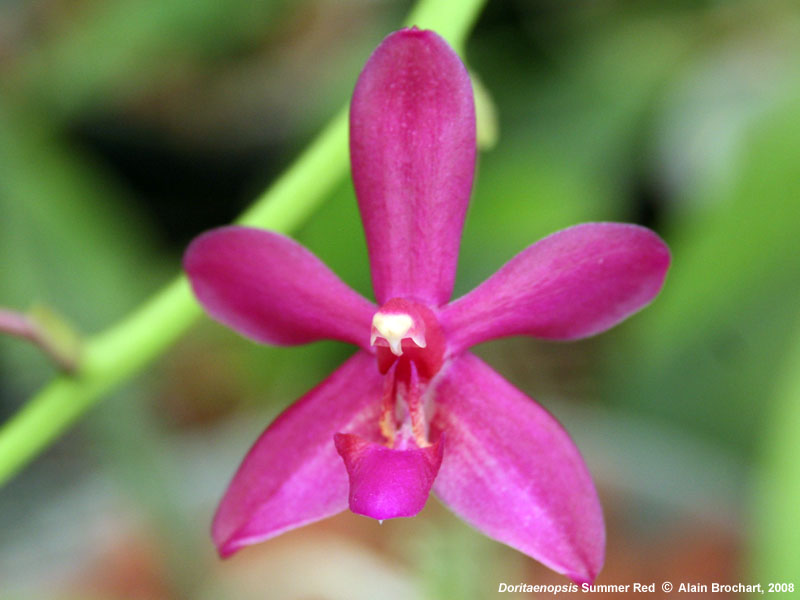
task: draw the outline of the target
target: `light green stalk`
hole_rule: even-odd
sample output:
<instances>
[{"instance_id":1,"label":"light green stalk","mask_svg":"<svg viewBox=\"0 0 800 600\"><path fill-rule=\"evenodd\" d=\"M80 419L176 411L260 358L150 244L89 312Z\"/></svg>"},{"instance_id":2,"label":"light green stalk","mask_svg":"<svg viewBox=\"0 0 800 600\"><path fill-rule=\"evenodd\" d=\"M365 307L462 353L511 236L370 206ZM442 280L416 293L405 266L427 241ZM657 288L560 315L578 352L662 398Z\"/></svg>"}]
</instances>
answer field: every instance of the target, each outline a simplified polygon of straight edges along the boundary
<instances>
[{"instance_id":1,"label":"light green stalk","mask_svg":"<svg viewBox=\"0 0 800 600\"><path fill-rule=\"evenodd\" d=\"M74 375L56 377L0 428L0 485L6 481L65 431L72 423L106 394L137 373L174 343L201 314L184 276L180 275L130 315L108 329L84 341L81 364ZM237 222L243 224L288 233L310 216L327 195L345 176L349 163L347 145L347 111L345 107L330 123L288 170L253 203ZM485 0L463 0L457 3L446 0L419 0L406 22L410 25L436 30L460 51Z\"/></svg>"}]
</instances>

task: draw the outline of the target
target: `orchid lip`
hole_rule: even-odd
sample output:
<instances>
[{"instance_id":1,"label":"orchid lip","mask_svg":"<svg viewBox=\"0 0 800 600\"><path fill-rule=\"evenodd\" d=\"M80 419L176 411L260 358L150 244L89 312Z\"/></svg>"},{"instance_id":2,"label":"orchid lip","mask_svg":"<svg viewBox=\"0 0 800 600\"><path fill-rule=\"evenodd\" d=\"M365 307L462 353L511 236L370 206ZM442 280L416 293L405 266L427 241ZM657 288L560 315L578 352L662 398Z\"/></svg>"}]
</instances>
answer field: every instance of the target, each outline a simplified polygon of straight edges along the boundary
<instances>
[{"instance_id":1,"label":"orchid lip","mask_svg":"<svg viewBox=\"0 0 800 600\"><path fill-rule=\"evenodd\" d=\"M344 461L350 482L349 505L352 512L380 520L413 516L419 513L425 505L443 458L442 437L434 444L420 448L411 446L405 449L393 449L365 440L357 435L337 433L334 437L335 448Z\"/></svg>"}]
</instances>

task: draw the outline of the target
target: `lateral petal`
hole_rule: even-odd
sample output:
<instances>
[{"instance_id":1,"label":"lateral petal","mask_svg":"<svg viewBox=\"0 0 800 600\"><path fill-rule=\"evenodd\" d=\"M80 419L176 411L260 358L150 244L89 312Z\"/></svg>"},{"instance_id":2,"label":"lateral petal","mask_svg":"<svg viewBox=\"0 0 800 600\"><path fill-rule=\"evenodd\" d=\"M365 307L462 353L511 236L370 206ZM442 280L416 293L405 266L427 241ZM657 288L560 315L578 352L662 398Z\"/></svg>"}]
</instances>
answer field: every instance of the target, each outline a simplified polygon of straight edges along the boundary
<instances>
[{"instance_id":1,"label":"lateral petal","mask_svg":"<svg viewBox=\"0 0 800 600\"><path fill-rule=\"evenodd\" d=\"M449 300L452 291L461 233L472 184L476 153L474 99L469 77L460 59L441 37L433 32L411 28L392 33L380 44L369 59L356 85L350 109L350 147L353 180L368 244L374 290L379 305L394 297L415 298L436 307Z\"/></svg>"},{"instance_id":2,"label":"lateral petal","mask_svg":"<svg viewBox=\"0 0 800 600\"><path fill-rule=\"evenodd\" d=\"M447 444L442 464L434 486L434 493L460 517L488 536L517 549L578 582L593 582L604 561L605 531L601 507L589 473L579 452L567 434L552 416L473 355L467 354L453 362L436 389L436 411L431 426L431 440L444 432Z\"/></svg>"},{"instance_id":3,"label":"lateral petal","mask_svg":"<svg viewBox=\"0 0 800 600\"><path fill-rule=\"evenodd\" d=\"M411 517L420 512L425 505L432 485L441 464L443 445L441 438L436 444L422 448L393 449L378 443L370 442L357 435L337 433L335 437L336 448L344 461L350 480L349 507L352 512L380 520L399 517Z\"/></svg>"},{"instance_id":4,"label":"lateral petal","mask_svg":"<svg viewBox=\"0 0 800 600\"><path fill-rule=\"evenodd\" d=\"M212 527L212 536L222 557L229 556L241 548L270 538L286 531L334 515L348 507L348 475L334 445L334 435L337 431L354 432L366 440L378 440L382 378L376 369L374 357L361 350L318 386L283 412L263 433L246 456L229 486L218 508Z\"/></svg>"},{"instance_id":5,"label":"lateral petal","mask_svg":"<svg viewBox=\"0 0 800 600\"><path fill-rule=\"evenodd\" d=\"M214 319L232 328L241 334L258 342L283 345L301 344L321 339L337 339L368 348L372 315L378 308L351 289L306 248L288 237L266 230L237 226L231 226L210 231L198 237L191 243L184 256L184 266L197 299Z\"/></svg>"},{"instance_id":6,"label":"lateral petal","mask_svg":"<svg viewBox=\"0 0 800 600\"><path fill-rule=\"evenodd\" d=\"M648 304L661 290L670 261L670 253L665 243L651 230L636 225L613 223L590 223L573 226L555 233L528 247L473 291L451 303L442 311L440 319L454 353L486 340L520 334L550 339L574 339L594 335L615 325Z\"/></svg>"}]
</instances>

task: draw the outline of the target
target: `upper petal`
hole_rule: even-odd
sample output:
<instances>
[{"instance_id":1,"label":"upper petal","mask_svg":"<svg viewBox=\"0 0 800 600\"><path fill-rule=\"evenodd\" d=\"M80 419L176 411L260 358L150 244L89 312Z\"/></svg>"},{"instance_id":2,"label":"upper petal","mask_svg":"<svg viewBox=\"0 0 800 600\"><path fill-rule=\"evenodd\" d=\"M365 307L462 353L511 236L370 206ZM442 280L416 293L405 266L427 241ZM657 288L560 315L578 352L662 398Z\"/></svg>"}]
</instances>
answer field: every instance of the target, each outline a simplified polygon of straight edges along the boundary
<instances>
[{"instance_id":1,"label":"upper petal","mask_svg":"<svg viewBox=\"0 0 800 600\"><path fill-rule=\"evenodd\" d=\"M511 260L477 288L447 306L440 315L452 351L456 352L486 340L510 335L523 334L552 339L573 339L592 335L612 327L649 303L661 289L670 261L669 248L652 230L635 225L614 223L588 223L561 230L532 245Z\"/></svg>"},{"instance_id":2,"label":"upper petal","mask_svg":"<svg viewBox=\"0 0 800 600\"><path fill-rule=\"evenodd\" d=\"M380 304L394 297L412 297L436 307L447 301L452 292L461 232L472 184L476 152L474 100L469 77L460 59L441 37L431 31L405 29L387 36L370 57L356 85L350 109L350 144L353 180L365 229L370 258L375 295Z\"/></svg>"},{"instance_id":3,"label":"upper petal","mask_svg":"<svg viewBox=\"0 0 800 600\"><path fill-rule=\"evenodd\" d=\"M212 317L255 341L277 344L301 344L320 339L338 339L369 348L371 319L376 307L345 284L308 250L293 240L277 233L248 227L232 226L210 231L196 238L185 252L184 265L196 297Z\"/></svg>"},{"instance_id":4,"label":"upper petal","mask_svg":"<svg viewBox=\"0 0 800 600\"><path fill-rule=\"evenodd\" d=\"M382 383L382 378L375 367L374 358L364 352L358 352L325 381L286 410L267 428L248 453L228 488L215 516L211 533L221 555L228 556L243 547L275 536L285 531L338 513L348 507L348 475L333 443L336 431L355 432L369 440L377 436Z\"/></svg>"},{"instance_id":5,"label":"upper petal","mask_svg":"<svg viewBox=\"0 0 800 600\"><path fill-rule=\"evenodd\" d=\"M487 535L519 550L579 582L592 581L602 566L604 558L605 532L601 507L589 473L575 445L554 418L473 355L467 354L454 361L437 387L437 405L431 428L431 437L446 433L446 447L442 464L433 488L435 493L459 516Z\"/></svg>"}]
</instances>

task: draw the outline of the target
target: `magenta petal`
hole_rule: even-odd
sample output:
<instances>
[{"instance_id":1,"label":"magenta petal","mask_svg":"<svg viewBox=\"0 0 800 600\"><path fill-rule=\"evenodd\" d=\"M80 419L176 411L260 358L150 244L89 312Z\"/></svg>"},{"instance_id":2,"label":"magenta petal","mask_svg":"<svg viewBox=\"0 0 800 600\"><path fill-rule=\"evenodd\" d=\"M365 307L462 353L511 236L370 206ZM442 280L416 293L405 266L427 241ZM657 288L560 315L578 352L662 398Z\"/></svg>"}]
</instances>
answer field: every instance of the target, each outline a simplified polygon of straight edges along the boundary
<instances>
[{"instance_id":1,"label":"magenta petal","mask_svg":"<svg viewBox=\"0 0 800 600\"><path fill-rule=\"evenodd\" d=\"M234 226L214 230L197 237L185 252L184 265L196 297L212 317L242 334L259 342L290 345L330 338L346 341L368 348L372 315L378 308L346 285L306 248L286 236L259 229Z\"/></svg>"},{"instance_id":2,"label":"magenta petal","mask_svg":"<svg viewBox=\"0 0 800 600\"><path fill-rule=\"evenodd\" d=\"M454 361L437 388L437 410L431 426L432 440L441 432L446 432L447 449L433 490L455 513L485 534L525 553L578 582L593 581L602 566L604 558L605 532L601 507L589 473L577 449L561 426L541 407L512 386L475 356L468 354Z\"/></svg>"},{"instance_id":3,"label":"magenta petal","mask_svg":"<svg viewBox=\"0 0 800 600\"><path fill-rule=\"evenodd\" d=\"M523 334L552 339L573 339L593 335L612 327L649 303L661 289L670 261L669 249L655 233L641 226L613 223L589 223L568 228L550 235L524 250L473 291L453 302L442 311L441 320L454 353L486 340L510 335Z\"/></svg>"},{"instance_id":4,"label":"magenta petal","mask_svg":"<svg viewBox=\"0 0 800 600\"><path fill-rule=\"evenodd\" d=\"M352 512L381 520L399 517L411 517L420 512L425 505L432 485L441 464L443 446L442 439L432 446L400 450L388 448L380 444L368 441L354 434L336 434L335 439L336 449L343 458L350 480L349 506Z\"/></svg>"},{"instance_id":5,"label":"magenta petal","mask_svg":"<svg viewBox=\"0 0 800 600\"><path fill-rule=\"evenodd\" d=\"M404 29L388 36L370 57L355 87L350 114L350 146L353 179L368 242L374 290L379 305L394 297L409 297L437 306L447 301L452 292L461 232L472 184L476 151L474 101L469 76L459 58L441 37L431 31Z\"/></svg>"},{"instance_id":6,"label":"magenta petal","mask_svg":"<svg viewBox=\"0 0 800 600\"><path fill-rule=\"evenodd\" d=\"M227 556L243 547L275 536L287 530L333 515L347 508L348 476L334 445L334 434L338 431L354 431L368 438L373 429L377 437L382 385L382 378L375 367L374 358L364 352L359 352L327 379L280 415L265 431L248 453L232 481L217 511L212 528L212 535L222 557Z\"/></svg>"}]
</instances>

